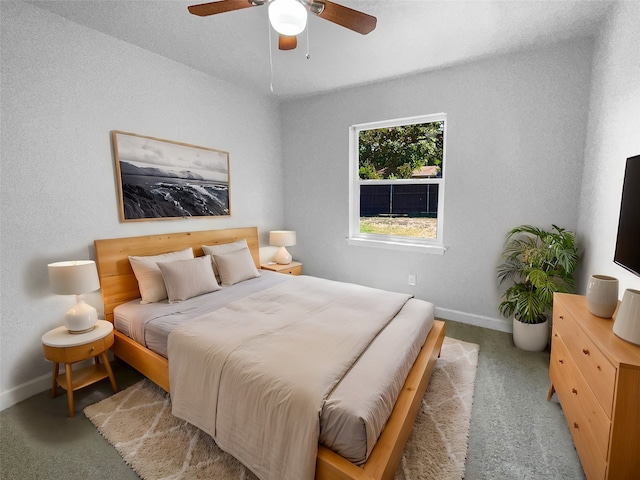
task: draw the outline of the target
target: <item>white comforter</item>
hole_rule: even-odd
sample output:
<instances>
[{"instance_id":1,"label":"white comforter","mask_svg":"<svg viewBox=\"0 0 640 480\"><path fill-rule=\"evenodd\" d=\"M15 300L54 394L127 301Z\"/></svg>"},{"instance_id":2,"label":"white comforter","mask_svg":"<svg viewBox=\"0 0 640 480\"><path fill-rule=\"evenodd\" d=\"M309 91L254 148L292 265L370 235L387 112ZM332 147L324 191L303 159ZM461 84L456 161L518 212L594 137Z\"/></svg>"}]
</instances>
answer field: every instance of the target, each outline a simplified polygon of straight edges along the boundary
<instances>
[{"instance_id":1,"label":"white comforter","mask_svg":"<svg viewBox=\"0 0 640 480\"><path fill-rule=\"evenodd\" d=\"M221 448L235 456L263 480L301 480L314 478L322 402L382 328L398 313L411 296L309 277L299 277L292 281L250 296L178 327L169 335L168 348L173 414L197 426L212 436Z\"/></svg>"}]
</instances>

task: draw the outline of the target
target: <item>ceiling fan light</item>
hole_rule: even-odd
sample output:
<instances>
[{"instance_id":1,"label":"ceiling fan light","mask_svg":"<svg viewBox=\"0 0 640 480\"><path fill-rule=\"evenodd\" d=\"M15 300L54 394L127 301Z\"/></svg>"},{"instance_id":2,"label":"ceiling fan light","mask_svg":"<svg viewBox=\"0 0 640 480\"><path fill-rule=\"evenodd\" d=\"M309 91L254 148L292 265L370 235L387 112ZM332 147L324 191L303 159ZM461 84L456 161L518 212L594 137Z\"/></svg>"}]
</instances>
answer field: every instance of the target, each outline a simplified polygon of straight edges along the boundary
<instances>
[{"instance_id":1,"label":"ceiling fan light","mask_svg":"<svg viewBox=\"0 0 640 480\"><path fill-rule=\"evenodd\" d=\"M279 34L287 36L295 36L301 33L306 28L307 14L307 9L297 0L273 0L269 5L268 12L271 25Z\"/></svg>"}]
</instances>

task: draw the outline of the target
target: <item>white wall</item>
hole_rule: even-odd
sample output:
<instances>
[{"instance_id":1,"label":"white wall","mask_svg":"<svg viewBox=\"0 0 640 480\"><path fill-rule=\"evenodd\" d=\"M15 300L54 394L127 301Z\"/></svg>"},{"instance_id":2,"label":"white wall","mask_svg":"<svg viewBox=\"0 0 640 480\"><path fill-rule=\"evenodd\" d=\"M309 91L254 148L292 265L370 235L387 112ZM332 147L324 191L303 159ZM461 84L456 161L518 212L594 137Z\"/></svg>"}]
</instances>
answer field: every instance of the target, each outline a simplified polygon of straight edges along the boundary
<instances>
[{"instance_id":1,"label":"white wall","mask_svg":"<svg viewBox=\"0 0 640 480\"><path fill-rule=\"evenodd\" d=\"M576 230L588 110L592 44L587 39L533 52L507 55L477 63L286 103L282 110L286 185L285 214L287 227L299 231L295 255L304 262L305 273L409 293L435 303L438 316L508 330L510 324L498 315L499 291L495 274L505 235L510 228L527 223L548 227L553 223L571 230ZM421 254L347 245L348 225L348 127L353 124L440 112L447 112L447 141L444 242L450 249L443 255ZM408 287L408 273L417 273L417 287Z\"/></svg>"},{"instance_id":2,"label":"white wall","mask_svg":"<svg viewBox=\"0 0 640 480\"><path fill-rule=\"evenodd\" d=\"M580 287L583 292L590 274L606 274L619 278L619 295L621 299L626 288L640 289L640 278L613 263L620 204L626 158L640 154L640 27L640 2L620 2L610 12L598 38L594 54L588 131L578 229L585 242L585 253L580 271Z\"/></svg>"},{"instance_id":3,"label":"white wall","mask_svg":"<svg viewBox=\"0 0 640 480\"><path fill-rule=\"evenodd\" d=\"M640 152L639 3L625 2L613 9L596 42L592 66L592 42L583 40L540 51L505 56L468 65L283 104L282 112L274 102L21 2L0 2L2 46L0 202L0 408L49 387L51 366L42 359L40 335L59 324L74 299L50 295L45 264L59 260L93 257L93 240L99 238L250 225L257 225L264 236L270 228L295 228L300 243L289 250L305 264L305 273L413 293L436 304L440 316L507 330L509 326L497 313L500 292L495 279L495 268L506 230L521 223L557 224L577 231L585 252L579 278L582 290L590 273L609 273L621 279L621 289L638 286L638 279L612 263L624 159ZM443 256L347 246L348 218L348 126L352 124L443 111L448 113L448 153L444 235L449 251ZM222 219L129 223L118 222L117 194L109 132L116 129L230 151L232 217ZM418 287L407 286L407 273L418 273ZM100 310L102 306L98 292L88 299Z\"/></svg>"},{"instance_id":4,"label":"white wall","mask_svg":"<svg viewBox=\"0 0 640 480\"><path fill-rule=\"evenodd\" d=\"M24 3L2 1L2 35L1 226L0 397L3 407L50 386L51 365L43 359L40 337L44 332L62 324L63 313L73 305L75 298L50 294L46 264L53 261L94 258L93 239L168 232L257 225L267 244L266 231L283 227L282 169L279 107L274 101L228 84L156 55ZM231 199L232 216L227 218L119 223L110 130L120 130L230 151ZM98 291L87 299L101 311L102 305Z\"/></svg>"}]
</instances>

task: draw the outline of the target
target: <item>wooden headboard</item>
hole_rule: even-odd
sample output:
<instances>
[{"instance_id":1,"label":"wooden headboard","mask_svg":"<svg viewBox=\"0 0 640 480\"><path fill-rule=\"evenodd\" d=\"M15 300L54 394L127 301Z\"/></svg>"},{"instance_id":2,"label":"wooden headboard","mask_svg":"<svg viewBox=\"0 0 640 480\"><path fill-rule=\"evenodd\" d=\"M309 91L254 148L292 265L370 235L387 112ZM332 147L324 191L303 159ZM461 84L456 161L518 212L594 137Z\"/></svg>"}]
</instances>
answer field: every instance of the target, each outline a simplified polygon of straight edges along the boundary
<instances>
[{"instance_id":1,"label":"wooden headboard","mask_svg":"<svg viewBox=\"0 0 640 480\"><path fill-rule=\"evenodd\" d=\"M113 322L113 311L116 306L126 302L140 297L138 285L130 264L128 257L133 255L138 256L156 255L184 249L192 246L195 256L203 256L202 246L229 243L245 238L257 268L260 268L259 251L259 243L257 227L242 228L175 233L135 237L95 240L96 261L104 306L104 314L106 320Z\"/></svg>"}]
</instances>

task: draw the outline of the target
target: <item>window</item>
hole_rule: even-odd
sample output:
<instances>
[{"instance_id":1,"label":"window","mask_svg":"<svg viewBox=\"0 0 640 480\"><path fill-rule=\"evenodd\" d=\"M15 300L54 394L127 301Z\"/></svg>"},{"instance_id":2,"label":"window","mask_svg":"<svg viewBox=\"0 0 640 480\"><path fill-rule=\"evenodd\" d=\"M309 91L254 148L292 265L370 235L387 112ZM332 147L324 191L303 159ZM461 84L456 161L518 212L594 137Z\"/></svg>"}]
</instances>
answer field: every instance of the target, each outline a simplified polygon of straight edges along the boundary
<instances>
[{"instance_id":1,"label":"window","mask_svg":"<svg viewBox=\"0 0 640 480\"><path fill-rule=\"evenodd\" d=\"M445 158L446 114L436 114L350 126L350 243L397 248L406 247L411 249L420 247L444 254L442 239Z\"/></svg>"}]
</instances>

